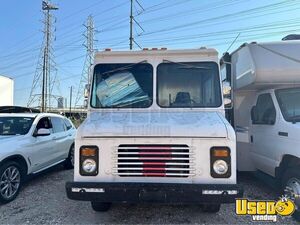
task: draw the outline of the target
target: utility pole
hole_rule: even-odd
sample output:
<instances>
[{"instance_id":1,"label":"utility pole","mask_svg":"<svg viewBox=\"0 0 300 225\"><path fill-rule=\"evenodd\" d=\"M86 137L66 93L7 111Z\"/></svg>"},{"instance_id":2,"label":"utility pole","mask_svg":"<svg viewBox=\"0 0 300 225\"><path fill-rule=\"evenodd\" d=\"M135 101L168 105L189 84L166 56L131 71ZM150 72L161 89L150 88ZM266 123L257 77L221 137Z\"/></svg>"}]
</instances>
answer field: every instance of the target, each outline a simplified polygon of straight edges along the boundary
<instances>
[{"instance_id":1,"label":"utility pole","mask_svg":"<svg viewBox=\"0 0 300 225\"><path fill-rule=\"evenodd\" d=\"M50 75L50 53L49 49L50 45L51 27L51 16L50 12L51 10L55 10L59 9L55 6L51 5L47 0L42 2L42 10L46 12L46 16L45 33L46 39L44 49L43 71L43 75L42 86L43 86L42 93L42 112L48 111L47 110L47 99L48 101L48 106L50 107L50 89L51 84Z\"/></svg>"},{"instance_id":2,"label":"utility pole","mask_svg":"<svg viewBox=\"0 0 300 225\"><path fill-rule=\"evenodd\" d=\"M133 48L133 44L135 43L138 47L142 49L142 47L134 40L133 33L133 28L134 22L144 33L144 30L137 20L134 18L133 11L134 2L135 4L136 2L141 9L143 13L144 9L141 4L140 4L138 0L130 0L130 30L129 43L129 47L131 51ZM140 14L139 12L138 15ZM139 33L138 35L140 35Z\"/></svg>"},{"instance_id":3,"label":"utility pole","mask_svg":"<svg viewBox=\"0 0 300 225\"><path fill-rule=\"evenodd\" d=\"M72 85L70 88L70 97L69 108L69 112L71 118L71 114L72 102Z\"/></svg>"},{"instance_id":4,"label":"utility pole","mask_svg":"<svg viewBox=\"0 0 300 225\"><path fill-rule=\"evenodd\" d=\"M96 31L94 25L93 18L90 14L90 16L88 16L86 24L83 25L86 29L85 33L83 34L86 39L85 43L83 45L86 49L86 56L82 73L81 77L80 82L76 96L75 102L75 106L82 106L84 101L83 95L84 93L84 89L86 84L90 85L91 81L91 72L92 74L91 67L92 66L94 59L94 44L96 40L94 39L95 33Z\"/></svg>"},{"instance_id":5,"label":"utility pole","mask_svg":"<svg viewBox=\"0 0 300 225\"><path fill-rule=\"evenodd\" d=\"M53 37L53 30L52 25L54 21L54 18L50 11L57 10L59 9L48 1L49 0L44 0L42 3L42 9L44 13L45 20L43 21L44 25L44 32L43 30L44 36L43 47L41 48L40 57L41 57L38 64L33 81L29 99L27 105L28 106L32 106L38 99L42 112L47 112L47 105L49 108L50 104L51 91L54 81L50 76L51 72L51 44ZM41 88L40 92L37 95L36 91L40 86Z\"/></svg>"},{"instance_id":6,"label":"utility pole","mask_svg":"<svg viewBox=\"0 0 300 225\"><path fill-rule=\"evenodd\" d=\"M129 37L130 45L130 50L134 49L133 48L133 0L131 0L130 5L131 3L130 10L130 39Z\"/></svg>"}]
</instances>

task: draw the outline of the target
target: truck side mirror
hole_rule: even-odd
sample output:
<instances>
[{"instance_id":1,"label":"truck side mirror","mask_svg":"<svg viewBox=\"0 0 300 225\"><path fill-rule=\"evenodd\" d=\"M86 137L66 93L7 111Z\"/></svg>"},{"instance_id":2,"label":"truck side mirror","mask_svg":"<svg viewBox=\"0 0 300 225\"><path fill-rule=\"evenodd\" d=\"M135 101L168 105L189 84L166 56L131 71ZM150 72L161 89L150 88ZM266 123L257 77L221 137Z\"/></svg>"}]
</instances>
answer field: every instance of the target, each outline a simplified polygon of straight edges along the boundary
<instances>
[{"instance_id":1,"label":"truck side mirror","mask_svg":"<svg viewBox=\"0 0 300 225\"><path fill-rule=\"evenodd\" d=\"M223 81L226 81L230 83L231 86L232 84L232 71L230 70L232 70L231 66L232 68L231 61L231 56L227 51L222 57L220 61L221 69L221 71L223 67L224 74L225 72L224 76L222 76Z\"/></svg>"},{"instance_id":2,"label":"truck side mirror","mask_svg":"<svg viewBox=\"0 0 300 225\"><path fill-rule=\"evenodd\" d=\"M223 93L224 101L224 105L226 109L231 109L232 107L232 102L231 98L232 94L232 89L229 82L225 81L223 81L222 85Z\"/></svg>"},{"instance_id":3,"label":"truck side mirror","mask_svg":"<svg viewBox=\"0 0 300 225\"><path fill-rule=\"evenodd\" d=\"M88 99L84 99L84 108L87 109L88 107Z\"/></svg>"},{"instance_id":4,"label":"truck side mirror","mask_svg":"<svg viewBox=\"0 0 300 225\"><path fill-rule=\"evenodd\" d=\"M84 98L88 98L90 90L90 85L88 84L86 84L84 90Z\"/></svg>"}]
</instances>

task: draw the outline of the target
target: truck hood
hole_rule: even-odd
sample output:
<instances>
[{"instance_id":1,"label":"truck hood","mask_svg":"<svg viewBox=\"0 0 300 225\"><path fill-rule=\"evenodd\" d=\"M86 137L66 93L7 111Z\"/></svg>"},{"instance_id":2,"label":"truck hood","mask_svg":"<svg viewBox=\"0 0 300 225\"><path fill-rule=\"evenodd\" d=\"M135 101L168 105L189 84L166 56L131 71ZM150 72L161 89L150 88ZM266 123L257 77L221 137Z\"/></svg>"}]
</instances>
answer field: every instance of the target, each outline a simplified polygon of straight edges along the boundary
<instances>
[{"instance_id":1,"label":"truck hood","mask_svg":"<svg viewBox=\"0 0 300 225\"><path fill-rule=\"evenodd\" d=\"M226 126L230 126L221 114L217 112L151 112L91 112L87 119L82 124L79 128L77 134L77 138L92 137L114 137L118 136L135 137L155 136L156 137L197 137L220 138L224 138L228 137Z\"/></svg>"}]
</instances>

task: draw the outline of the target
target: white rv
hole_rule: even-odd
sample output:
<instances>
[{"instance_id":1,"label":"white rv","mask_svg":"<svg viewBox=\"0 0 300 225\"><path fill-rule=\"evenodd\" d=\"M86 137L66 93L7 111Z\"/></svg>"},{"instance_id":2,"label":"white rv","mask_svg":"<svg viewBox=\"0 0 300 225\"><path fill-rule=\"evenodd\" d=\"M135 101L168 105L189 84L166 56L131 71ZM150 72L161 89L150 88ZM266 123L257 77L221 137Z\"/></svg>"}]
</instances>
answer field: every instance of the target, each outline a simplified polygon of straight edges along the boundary
<instances>
[{"instance_id":1,"label":"white rv","mask_svg":"<svg viewBox=\"0 0 300 225\"><path fill-rule=\"evenodd\" d=\"M10 106L14 105L13 97L14 85L14 80L8 77L2 76L0 74L0 106Z\"/></svg>"},{"instance_id":2,"label":"white rv","mask_svg":"<svg viewBox=\"0 0 300 225\"><path fill-rule=\"evenodd\" d=\"M233 109L228 111L228 118L235 128L237 137L237 149L238 171L261 171L275 178L283 188L287 194L294 198L299 209L300 201L300 87L300 41L282 41L280 42L244 44L231 54L225 54L221 60L222 67L222 72L226 73L228 81L232 77L232 85Z\"/></svg>"},{"instance_id":3,"label":"white rv","mask_svg":"<svg viewBox=\"0 0 300 225\"><path fill-rule=\"evenodd\" d=\"M235 198L242 196L242 188L237 185L236 174L236 140L234 130L225 118L224 108L219 71L218 54L214 49L201 48L193 50L175 50L157 49L137 51L105 51L96 53L88 106L88 116L78 129L75 145L75 159L74 182L69 182L65 185L69 199L91 201L93 209L97 211L107 211L111 203L155 202L162 203L186 203L203 204L203 211L216 212L220 209L220 204L234 202Z\"/></svg>"}]
</instances>

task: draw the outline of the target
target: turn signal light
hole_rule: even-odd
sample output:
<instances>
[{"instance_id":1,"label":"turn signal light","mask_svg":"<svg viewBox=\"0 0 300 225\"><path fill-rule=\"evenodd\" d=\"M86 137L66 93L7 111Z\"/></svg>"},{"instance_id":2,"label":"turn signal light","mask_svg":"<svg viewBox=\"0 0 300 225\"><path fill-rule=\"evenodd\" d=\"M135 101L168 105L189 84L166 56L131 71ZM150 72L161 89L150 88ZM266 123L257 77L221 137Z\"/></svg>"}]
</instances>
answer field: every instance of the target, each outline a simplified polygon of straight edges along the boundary
<instances>
[{"instance_id":1,"label":"turn signal light","mask_svg":"<svg viewBox=\"0 0 300 225\"><path fill-rule=\"evenodd\" d=\"M213 152L213 156L216 157L228 157L229 155L229 153L227 149L214 149Z\"/></svg>"},{"instance_id":2,"label":"turn signal light","mask_svg":"<svg viewBox=\"0 0 300 225\"><path fill-rule=\"evenodd\" d=\"M81 151L81 156L89 157L94 156L96 156L96 149L92 148L82 148Z\"/></svg>"}]
</instances>

